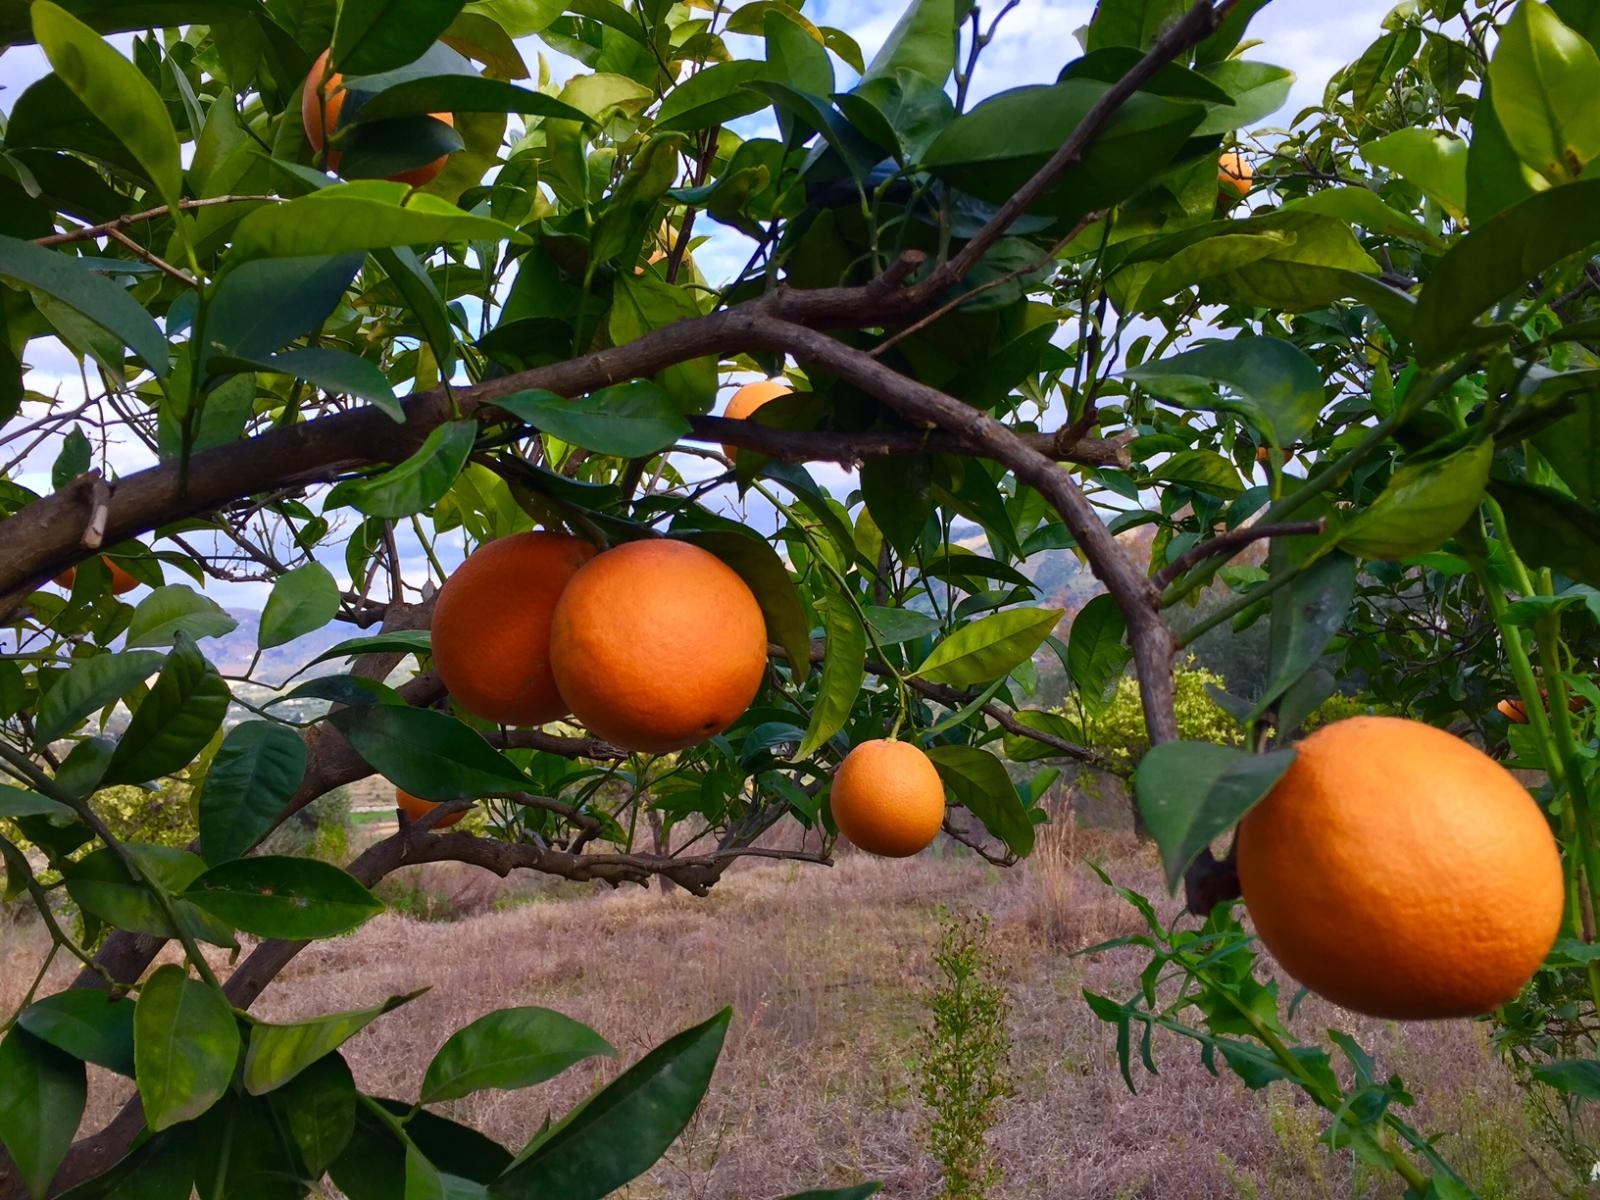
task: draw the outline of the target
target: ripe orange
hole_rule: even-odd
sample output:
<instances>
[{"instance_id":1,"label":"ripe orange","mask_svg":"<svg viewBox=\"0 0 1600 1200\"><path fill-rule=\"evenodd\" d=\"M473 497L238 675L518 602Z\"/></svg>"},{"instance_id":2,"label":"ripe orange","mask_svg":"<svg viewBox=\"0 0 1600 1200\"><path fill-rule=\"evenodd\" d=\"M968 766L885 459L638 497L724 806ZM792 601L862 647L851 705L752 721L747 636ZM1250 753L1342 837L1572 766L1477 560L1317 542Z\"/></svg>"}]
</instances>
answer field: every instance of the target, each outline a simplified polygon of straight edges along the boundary
<instances>
[{"instance_id":1,"label":"ripe orange","mask_svg":"<svg viewBox=\"0 0 1600 1200\"><path fill-rule=\"evenodd\" d=\"M102 561L109 570L112 593L116 595L122 595L140 586L140 581L130 574L114 561L102 555ZM76 578L76 567L70 567L53 578L53 582L62 587L71 590Z\"/></svg>"},{"instance_id":2,"label":"ripe orange","mask_svg":"<svg viewBox=\"0 0 1600 1200\"><path fill-rule=\"evenodd\" d=\"M397 787L396 792L397 807L413 822L419 821L438 807L437 803L427 801L417 797ZM457 823L467 814L464 810L441 818L430 828L435 831L444 829Z\"/></svg>"},{"instance_id":3,"label":"ripe orange","mask_svg":"<svg viewBox=\"0 0 1600 1200\"><path fill-rule=\"evenodd\" d=\"M849 841L869 853L889 857L908 857L921 851L935 840L945 817L944 788L933 762L918 748L905 742L872 739L853 748L836 771L830 795L830 808L839 830Z\"/></svg>"},{"instance_id":4,"label":"ripe orange","mask_svg":"<svg viewBox=\"0 0 1600 1200\"><path fill-rule=\"evenodd\" d=\"M1242 199L1251 191L1254 171L1252 166L1243 156L1236 152L1227 152L1220 156L1218 164L1218 178L1219 192L1226 199L1230 198L1228 194L1232 193L1231 199Z\"/></svg>"},{"instance_id":5,"label":"ripe orange","mask_svg":"<svg viewBox=\"0 0 1600 1200\"><path fill-rule=\"evenodd\" d=\"M726 729L750 706L765 674L768 642L764 619L755 597L739 575L711 553L682 541L655 539L625 543L598 555L579 570L556 604L551 633L551 662L556 682L576 717L596 734L624 748L664 753L696 744Z\"/></svg>"},{"instance_id":6,"label":"ripe orange","mask_svg":"<svg viewBox=\"0 0 1600 1200\"><path fill-rule=\"evenodd\" d=\"M566 715L569 711L551 672L551 618L559 596L578 569L597 553L592 545L562 533L528 532L501 538L479 548L454 572L439 591L431 622L433 664L447 690L462 707L487 720L516 725L539 725Z\"/></svg>"},{"instance_id":7,"label":"ripe orange","mask_svg":"<svg viewBox=\"0 0 1600 1200\"><path fill-rule=\"evenodd\" d=\"M766 403L781 396L792 394L792 389L782 382L768 380L752 383L738 389L730 399L723 415L728 419L746 419ZM724 443L722 449L730 460L736 458L737 448Z\"/></svg>"},{"instance_id":8,"label":"ripe orange","mask_svg":"<svg viewBox=\"0 0 1600 1200\"><path fill-rule=\"evenodd\" d=\"M1519 699L1508 698L1501 701L1497 704L1497 711L1511 723L1524 724L1529 723L1525 704Z\"/></svg>"},{"instance_id":9,"label":"ripe orange","mask_svg":"<svg viewBox=\"0 0 1600 1200\"><path fill-rule=\"evenodd\" d=\"M1517 994L1543 961L1562 923L1564 888L1560 855L1543 813L1511 774L1464 740L1419 722L1391 717L1356 717L1327 725L1300 743L1293 767L1239 826L1237 861L1243 896L1262 940L1290 975L1314 991L1353 1011L1405 1020L1484 1014Z\"/></svg>"},{"instance_id":10,"label":"ripe orange","mask_svg":"<svg viewBox=\"0 0 1600 1200\"><path fill-rule=\"evenodd\" d=\"M313 151L321 152L325 144L338 129L340 116L347 96L340 72L332 72L323 78L328 65L329 51L325 50L315 61L305 83L302 94L302 122ZM447 163L448 155L442 155L429 163L388 177L392 181L407 183L413 187L422 187L439 175ZM329 149L325 160L328 170L337 173L341 155L340 149ZM453 113L432 113L433 118L453 127Z\"/></svg>"}]
</instances>

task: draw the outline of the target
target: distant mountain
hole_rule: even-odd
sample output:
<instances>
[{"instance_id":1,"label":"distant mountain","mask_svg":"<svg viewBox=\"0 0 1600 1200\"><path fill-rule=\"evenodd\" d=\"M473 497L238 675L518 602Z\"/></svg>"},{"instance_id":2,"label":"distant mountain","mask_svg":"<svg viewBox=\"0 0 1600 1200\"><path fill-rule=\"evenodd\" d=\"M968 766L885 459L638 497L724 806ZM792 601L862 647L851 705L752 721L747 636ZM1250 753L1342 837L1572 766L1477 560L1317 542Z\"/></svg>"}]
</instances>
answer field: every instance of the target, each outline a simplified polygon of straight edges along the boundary
<instances>
[{"instance_id":1,"label":"distant mountain","mask_svg":"<svg viewBox=\"0 0 1600 1200\"><path fill-rule=\"evenodd\" d=\"M267 683L280 683L318 655L341 642L361 635L363 631L346 624L335 622L286 644L263 651L252 676ZM229 615L238 622L238 628L225 636L207 639L202 644L202 651L223 673L237 675L248 671L256 651L261 612L248 609L228 609ZM305 677L337 673L343 668L339 659L310 668Z\"/></svg>"}]
</instances>

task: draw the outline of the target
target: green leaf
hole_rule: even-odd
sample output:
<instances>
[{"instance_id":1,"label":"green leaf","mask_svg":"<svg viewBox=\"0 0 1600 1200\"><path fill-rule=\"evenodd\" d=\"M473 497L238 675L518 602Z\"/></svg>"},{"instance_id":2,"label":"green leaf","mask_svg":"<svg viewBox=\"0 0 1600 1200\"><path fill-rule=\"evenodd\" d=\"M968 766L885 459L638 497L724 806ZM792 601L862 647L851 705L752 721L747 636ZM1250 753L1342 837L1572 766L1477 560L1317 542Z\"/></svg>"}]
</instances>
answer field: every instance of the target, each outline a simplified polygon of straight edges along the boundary
<instances>
[{"instance_id":1,"label":"green leaf","mask_svg":"<svg viewBox=\"0 0 1600 1200\"><path fill-rule=\"evenodd\" d=\"M217 731L232 699L229 688L191 640L181 635L168 657L154 686L139 706L115 750L102 781L102 785L143 782L176 772L190 763Z\"/></svg>"},{"instance_id":2,"label":"green leaf","mask_svg":"<svg viewBox=\"0 0 1600 1200\"><path fill-rule=\"evenodd\" d=\"M1360 146L1361 156L1372 165L1393 171L1441 204L1451 215L1459 219L1464 216L1467 199L1468 144L1460 138L1419 127L1408 127Z\"/></svg>"},{"instance_id":3,"label":"green leaf","mask_svg":"<svg viewBox=\"0 0 1600 1200\"><path fill-rule=\"evenodd\" d=\"M51 482L54 489L59 491L89 469L91 461L91 447L80 426L76 425L61 440L60 449L51 469Z\"/></svg>"},{"instance_id":4,"label":"green leaf","mask_svg":"<svg viewBox=\"0 0 1600 1200\"><path fill-rule=\"evenodd\" d=\"M380 704L339 710L329 718L361 757L393 784L422 799L439 802L529 789L529 779L473 730L445 712Z\"/></svg>"},{"instance_id":5,"label":"green leaf","mask_svg":"<svg viewBox=\"0 0 1600 1200\"><path fill-rule=\"evenodd\" d=\"M1064 614L1060 609L1016 608L992 614L956 630L934 647L915 674L932 682L963 686L988 683L1004 676L1029 659L1055 628Z\"/></svg>"},{"instance_id":6,"label":"green leaf","mask_svg":"<svg viewBox=\"0 0 1600 1200\"><path fill-rule=\"evenodd\" d=\"M826 642L817 695L798 757L807 758L844 727L858 699L865 678L866 634L853 604L839 593L828 591L818 601ZM809 638L806 653L809 659Z\"/></svg>"},{"instance_id":7,"label":"green leaf","mask_svg":"<svg viewBox=\"0 0 1600 1200\"><path fill-rule=\"evenodd\" d=\"M526 242L528 237L497 221L468 214L438 197L412 191L407 184L378 180L362 180L329 186L309 195L251 211L236 227L234 245L226 261L231 267L251 259L338 255L384 248L477 240Z\"/></svg>"},{"instance_id":8,"label":"green leaf","mask_svg":"<svg viewBox=\"0 0 1600 1200\"><path fill-rule=\"evenodd\" d=\"M1296 77L1293 71L1265 63L1234 59L1203 68L1200 74L1223 88L1233 99L1233 106L1215 106L1195 130L1195 136L1217 135L1254 126L1280 109L1287 100Z\"/></svg>"},{"instance_id":9,"label":"green leaf","mask_svg":"<svg viewBox=\"0 0 1600 1200\"><path fill-rule=\"evenodd\" d=\"M425 652L431 650L431 632L427 630L398 630L392 632L354 638L340 643L313 658L307 666L337 658L348 658L367 653L398 654Z\"/></svg>"},{"instance_id":10,"label":"green leaf","mask_svg":"<svg viewBox=\"0 0 1600 1200\"><path fill-rule=\"evenodd\" d=\"M1285 588L1274 594L1269 665L1272 677L1245 723L1256 721L1272 703L1287 692L1318 661L1341 628L1355 593L1357 572L1355 560L1346 554L1335 552L1321 557ZM1288 556L1275 545L1272 552L1279 555L1283 566L1288 566Z\"/></svg>"},{"instance_id":11,"label":"green leaf","mask_svg":"<svg viewBox=\"0 0 1600 1200\"><path fill-rule=\"evenodd\" d=\"M1423 288L1413 324L1412 341L1423 364L1437 364L1459 351L1477 316L1559 262L1600 241L1600 180L1587 180L1532 195L1477 226L1451 248L1438 263Z\"/></svg>"},{"instance_id":12,"label":"green leaf","mask_svg":"<svg viewBox=\"0 0 1600 1200\"><path fill-rule=\"evenodd\" d=\"M1205 449L1179 451L1150 471L1151 479L1161 479L1226 499L1238 496L1244 489L1236 467L1216 451Z\"/></svg>"},{"instance_id":13,"label":"green leaf","mask_svg":"<svg viewBox=\"0 0 1600 1200\"><path fill-rule=\"evenodd\" d=\"M1441 252L1445 244L1436 234L1410 216L1388 205L1376 192L1361 186L1327 188L1284 205L1282 210L1290 212L1304 211L1338 218L1378 235L1399 237Z\"/></svg>"},{"instance_id":14,"label":"green leaf","mask_svg":"<svg viewBox=\"0 0 1600 1200\"><path fill-rule=\"evenodd\" d=\"M651 381L637 380L607 388L573 401L548 391L532 389L495 401L495 405L542 431L596 453L632 458L655 454L691 431L675 400Z\"/></svg>"},{"instance_id":15,"label":"green leaf","mask_svg":"<svg viewBox=\"0 0 1600 1200\"><path fill-rule=\"evenodd\" d=\"M345 255L263 259L231 267L217 284L206 306L204 336L207 353L249 360L261 360L303 335L316 332L337 307L363 263L362 254Z\"/></svg>"},{"instance_id":16,"label":"green leaf","mask_svg":"<svg viewBox=\"0 0 1600 1200\"><path fill-rule=\"evenodd\" d=\"M912 0L863 74L862 84L878 78L893 78L897 70L904 69L924 77L942 88L955 70L957 60L957 35L959 24L956 0Z\"/></svg>"},{"instance_id":17,"label":"green leaf","mask_svg":"<svg viewBox=\"0 0 1600 1200\"><path fill-rule=\"evenodd\" d=\"M230 860L210 868L185 889L184 898L233 927L262 938L305 940L338 936L360 926L385 907L373 894L341 868L313 859L294 856L256 856Z\"/></svg>"},{"instance_id":18,"label":"green leaf","mask_svg":"<svg viewBox=\"0 0 1600 1200\"><path fill-rule=\"evenodd\" d=\"M668 92L657 113L656 128L664 130L692 131L739 118L759 111L771 102L766 96L745 86L750 82L772 80L772 69L764 62L756 60L735 60L711 64L692 74Z\"/></svg>"},{"instance_id":19,"label":"green leaf","mask_svg":"<svg viewBox=\"0 0 1600 1200\"><path fill-rule=\"evenodd\" d=\"M413 515L431 507L443 497L460 473L476 442L477 425L474 420L447 422L435 428L412 456L379 475L364 479L341 482L330 491L324 505L325 511L350 506L370 516L392 519Z\"/></svg>"},{"instance_id":20,"label":"green leaf","mask_svg":"<svg viewBox=\"0 0 1600 1200\"><path fill-rule=\"evenodd\" d=\"M268 1101L310 1176L320 1178L350 1143L356 1124L357 1093L350 1069L338 1053L330 1053L298 1073L289 1082L269 1093Z\"/></svg>"},{"instance_id":21,"label":"green leaf","mask_svg":"<svg viewBox=\"0 0 1600 1200\"><path fill-rule=\"evenodd\" d=\"M929 458L919 456L868 458L861 465L859 473L863 500L869 513L891 547L906 556L916 544L934 511L936 503L932 490L932 468Z\"/></svg>"},{"instance_id":22,"label":"green leaf","mask_svg":"<svg viewBox=\"0 0 1600 1200\"><path fill-rule=\"evenodd\" d=\"M189 978L182 967L170 964L158 968L142 986L135 1010L134 1023L135 1076L147 1126L155 1132L200 1116L225 1094L232 1079L240 1048L240 1035L235 1015L220 990Z\"/></svg>"},{"instance_id":23,"label":"green leaf","mask_svg":"<svg viewBox=\"0 0 1600 1200\"><path fill-rule=\"evenodd\" d=\"M47 743L74 729L88 716L115 702L160 669L165 656L155 651L129 651L122 653L99 654L74 663L51 687L40 702L35 718L35 734L40 743Z\"/></svg>"},{"instance_id":24,"label":"green leaf","mask_svg":"<svg viewBox=\"0 0 1600 1200\"><path fill-rule=\"evenodd\" d=\"M1256 756L1238 748L1198 742L1171 742L1152 747L1141 760L1134 777L1135 797L1147 828L1160 849L1169 890L1175 890L1186 869L1209 844L1233 826L1272 789L1294 761L1295 752L1290 748Z\"/></svg>"},{"instance_id":25,"label":"green leaf","mask_svg":"<svg viewBox=\"0 0 1600 1200\"><path fill-rule=\"evenodd\" d=\"M1073 619L1068 640L1066 664L1084 706L1091 713L1103 710L1108 697L1131 657L1131 650L1125 645L1127 628L1125 616L1114 598L1107 593L1092 598Z\"/></svg>"},{"instance_id":26,"label":"green leaf","mask_svg":"<svg viewBox=\"0 0 1600 1200\"><path fill-rule=\"evenodd\" d=\"M613 343L620 346L681 320L691 320L703 315L694 292L685 287L674 286L651 270L640 274L622 274L613 293L613 301L609 316L609 331ZM676 412L705 412L711 408L717 389L717 361L712 355L665 367L655 378L676 403ZM587 404L592 404L602 392L589 396Z\"/></svg>"},{"instance_id":27,"label":"green leaf","mask_svg":"<svg viewBox=\"0 0 1600 1200\"><path fill-rule=\"evenodd\" d=\"M869 605L866 610L867 619L880 645L896 645L934 635L940 630L940 622L927 614L905 609Z\"/></svg>"},{"instance_id":28,"label":"green leaf","mask_svg":"<svg viewBox=\"0 0 1600 1200\"><path fill-rule=\"evenodd\" d=\"M192 640L224 636L237 628L237 621L215 602L184 585L168 585L153 589L136 607L128 627L126 645L130 648L174 645L182 636Z\"/></svg>"},{"instance_id":29,"label":"green leaf","mask_svg":"<svg viewBox=\"0 0 1600 1200\"><path fill-rule=\"evenodd\" d=\"M76 1058L130 1077L134 1074L133 1040L133 1000L113 999L97 987L73 987L35 1002L17 1016L18 1025L37 1038Z\"/></svg>"},{"instance_id":30,"label":"green leaf","mask_svg":"<svg viewBox=\"0 0 1600 1200\"><path fill-rule=\"evenodd\" d=\"M374 1007L326 1015L290 1024L251 1023L242 1078L246 1089L251 1095L261 1095L279 1088L327 1056L373 1021L423 993L419 991L393 997Z\"/></svg>"},{"instance_id":31,"label":"green leaf","mask_svg":"<svg viewBox=\"0 0 1600 1200\"><path fill-rule=\"evenodd\" d=\"M708 1086L728 1028L732 1010L725 1009L714 1017L669 1039L535 1140L519 1161L490 1185L489 1195L498 1200L600 1200L651 1167L688 1125Z\"/></svg>"},{"instance_id":32,"label":"green leaf","mask_svg":"<svg viewBox=\"0 0 1600 1200\"><path fill-rule=\"evenodd\" d=\"M1472 226L1480 225L1502 211L1534 194L1539 177L1521 161L1509 140L1495 113L1494 90L1490 82L1484 78L1474 112L1472 136L1468 156L1468 186L1467 217Z\"/></svg>"},{"instance_id":33,"label":"green leaf","mask_svg":"<svg viewBox=\"0 0 1600 1200\"><path fill-rule=\"evenodd\" d=\"M30 11L34 35L58 76L81 101L116 136L145 170L166 204L174 206L182 199L183 181L178 138L159 93L136 66L116 52L88 26L48 0L35 0Z\"/></svg>"},{"instance_id":34,"label":"green leaf","mask_svg":"<svg viewBox=\"0 0 1600 1200\"><path fill-rule=\"evenodd\" d=\"M1287 447L1313 429L1324 400L1320 369L1304 352L1289 342L1267 337L1241 336L1230 341L1211 343L1178 355L1141 365L1124 373L1153 393L1192 409L1237 412L1278 447Z\"/></svg>"},{"instance_id":35,"label":"green leaf","mask_svg":"<svg viewBox=\"0 0 1600 1200\"><path fill-rule=\"evenodd\" d=\"M1185 6L1181 0L1103 0L1095 9L1084 39L1085 49L1091 52L1108 47L1127 47L1142 51L1148 50L1165 30L1181 16Z\"/></svg>"},{"instance_id":36,"label":"green leaf","mask_svg":"<svg viewBox=\"0 0 1600 1200\"><path fill-rule=\"evenodd\" d=\"M121 287L70 254L0 235L0 279L41 291L63 303L134 351L157 377L165 378L170 372L170 349L160 330L145 309Z\"/></svg>"},{"instance_id":37,"label":"green leaf","mask_svg":"<svg viewBox=\"0 0 1600 1200\"><path fill-rule=\"evenodd\" d=\"M738 573L753 593L763 614L769 641L784 647L795 683L803 683L810 672L810 621L796 585L782 559L766 540L757 536L723 531L675 530L674 536L709 551Z\"/></svg>"},{"instance_id":38,"label":"green leaf","mask_svg":"<svg viewBox=\"0 0 1600 1200\"><path fill-rule=\"evenodd\" d=\"M1468 520L1476 510L1488 481L1494 453L1493 443L1489 439L1437 461L1405 466L1396 471L1381 494L1338 533L1336 544L1347 551L1365 558L1393 560L1406 558L1436 549Z\"/></svg>"},{"instance_id":39,"label":"green leaf","mask_svg":"<svg viewBox=\"0 0 1600 1200\"><path fill-rule=\"evenodd\" d=\"M382 370L376 363L344 351L324 348L307 348L277 355L249 358L227 355L214 355L207 362L212 371L259 371L282 374L308 382L330 393L354 396L369 401L399 423L405 420L404 410Z\"/></svg>"},{"instance_id":40,"label":"green leaf","mask_svg":"<svg viewBox=\"0 0 1600 1200\"><path fill-rule=\"evenodd\" d=\"M927 751L952 799L972 812L992 835L1003 841L1011 852L1019 857L1029 855L1034 845L1034 826L1001 760L989 751L972 746L934 746Z\"/></svg>"},{"instance_id":41,"label":"green leaf","mask_svg":"<svg viewBox=\"0 0 1600 1200\"><path fill-rule=\"evenodd\" d=\"M163 938L178 936L156 897L144 883L135 879L115 852L108 846L87 855L63 869L67 893L86 912L116 928ZM154 879L169 895L178 893L205 869L203 862L187 851L169 847L130 843L126 846L145 875ZM172 901L179 920L194 937L219 945L236 945L230 930L183 900Z\"/></svg>"},{"instance_id":42,"label":"green leaf","mask_svg":"<svg viewBox=\"0 0 1600 1200\"><path fill-rule=\"evenodd\" d=\"M414 251L405 246L374 251L372 256L398 290L410 311L419 323L426 339L443 373L448 373L456 357L455 331L447 307L433 280Z\"/></svg>"},{"instance_id":43,"label":"green leaf","mask_svg":"<svg viewBox=\"0 0 1600 1200\"><path fill-rule=\"evenodd\" d=\"M258 632L258 645L263 649L282 645L328 624L337 615L340 598L339 588L330 571L320 563L312 562L279 576L265 605Z\"/></svg>"},{"instance_id":44,"label":"green leaf","mask_svg":"<svg viewBox=\"0 0 1600 1200\"><path fill-rule=\"evenodd\" d=\"M8 785L0 784L0 817L11 818L30 816L44 816L63 819L73 816L72 810L59 802Z\"/></svg>"},{"instance_id":45,"label":"green leaf","mask_svg":"<svg viewBox=\"0 0 1600 1200\"><path fill-rule=\"evenodd\" d=\"M1532 1071L1533 1077L1538 1081L1558 1091L1587 1100L1600 1100L1600 1061L1579 1060L1561 1060L1539 1064Z\"/></svg>"},{"instance_id":46,"label":"green leaf","mask_svg":"<svg viewBox=\"0 0 1600 1200\"><path fill-rule=\"evenodd\" d=\"M1003 203L1057 151L1112 86L1096 80L1070 79L1058 84L1017 88L992 97L950 123L923 156L923 165L938 177L989 203ZM1119 107L1084 154L1080 164L1066 170L1034 210L1069 218L1124 200L1169 165L1207 113L1200 103L1174 101L1139 91Z\"/></svg>"},{"instance_id":47,"label":"green leaf","mask_svg":"<svg viewBox=\"0 0 1600 1200\"><path fill-rule=\"evenodd\" d=\"M515 113L527 116L550 117L588 123L590 119L586 113L549 95L486 76L445 74L409 79L383 90L364 103L354 117L356 123L437 112L462 113L474 112Z\"/></svg>"},{"instance_id":48,"label":"green leaf","mask_svg":"<svg viewBox=\"0 0 1600 1200\"><path fill-rule=\"evenodd\" d=\"M341 0L330 56L334 67L348 75L371 75L405 66L421 56L453 22L464 6L463 0Z\"/></svg>"},{"instance_id":49,"label":"green leaf","mask_svg":"<svg viewBox=\"0 0 1600 1200\"><path fill-rule=\"evenodd\" d=\"M1600 504L1600 403L1592 399L1581 404L1577 412L1554 423L1534 435L1533 443L1580 503L1593 507Z\"/></svg>"},{"instance_id":50,"label":"green leaf","mask_svg":"<svg viewBox=\"0 0 1600 1200\"><path fill-rule=\"evenodd\" d=\"M8 1150L24 1185L33 1197L43 1197L72 1144L86 1101L86 1074L83 1064L21 1029L12 1028L0 1043L0 1124L0 1142Z\"/></svg>"},{"instance_id":51,"label":"green leaf","mask_svg":"<svg viewBox=\"0 0 1600 1200\"><path fill-rule=\"evenodd\" d=\"M273 827L304 777L307 761L306 742L292 730L273 721L247 721L229 730L214 756L202 783L197 807L202 850L206 862L214 864L242 856Z\"/></svg>"},{"instance_id":52,"label":"green leaf","mask_svg":"<svg viewBox=\"0 0 1600 1200\"><path fill-rule=\"evenodd\" d=\"M1591 99L1600 92L1600 57L1589 43L1571 29L1543 2L1523 0L1499 32L1499 39L1488 68L1496 117L1511 145L1522 161L1555 185L1577 179L1589 163L1600 156L1600 120Z\"/></svg>"},{"instance_id":53,"label":"green leaf","mask_svg":"<svg viewBox=\"0 0 1600 1200\"><path fill-rule=\"evenodd\" d=\"M1600 514L1553 489L1523 483L1496 481L1489 490L1504 511L1510 538L1522 558L1530 565L1550 568L1579 582L1594 587L1600 586Z\"/></svg>"},{"instance_id":54,"label":"green leaf","mask_svg":"<svg viewBox=\"0 0 1600 1200\"><path fill-rule=\"evenodd\" d=\"M548 1080L578 1062L597 1055L616 1056L614 1048L589 1027L544 1007L498 1009L476 1020L451 1036L434 1056L427 1069L422 1085L420 1102L426 1105L459 1098L486 1088L513 1089L529 1087Z\"/></svg>"}]
</instances>

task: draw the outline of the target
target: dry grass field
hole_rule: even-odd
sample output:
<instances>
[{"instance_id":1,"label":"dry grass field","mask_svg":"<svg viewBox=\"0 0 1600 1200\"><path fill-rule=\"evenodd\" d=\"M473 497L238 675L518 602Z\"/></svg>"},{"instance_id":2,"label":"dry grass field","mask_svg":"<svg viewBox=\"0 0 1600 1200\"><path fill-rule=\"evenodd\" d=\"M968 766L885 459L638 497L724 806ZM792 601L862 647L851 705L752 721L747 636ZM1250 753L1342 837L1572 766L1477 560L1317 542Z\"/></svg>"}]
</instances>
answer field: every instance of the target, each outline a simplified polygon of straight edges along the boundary
<instances>
[{"instance_id":1,"label":"dry grass field","mask_svg":"<svg viewBox=\"0 0 1600 1200\"><path fill-rule=\"evenodd\" d=\"M1400 1187L1320 1148L1321 1114L1280 1085L1254 1096L1234 1079L1209 1076L1188 1044L1157 1042L1158 1077L1136 1076L1140 1091L1130 1095L1117 1072L1113 1030L1093 1018L1080 996L1084 986L1120 997L1132 993L1140 960L1128 952L1073 958L1071 951L1134 929L1130 912L1076 858L1088 851L1120 881L1157 894L1160 877L1150 853L1119 837L1071 835L1069 827L1026 864L1006 872L965 856L928 855L900 863L847 855L832 869L781 863L751 866L728 877L708 899L655 891L533 890L454 866L419 874L390 892L408 909L452 914L448 921L387 913L351 936L307 950L257 1005L258 1016L279 1021L368 1004L425 984L431 991L370 1027L346 1047L359 1083L372 1092L414 1098L428 1057L452 1031L497 1006L549 1005L593 1025L618 1047L624 1065L673 1032L732 1004L736 1020L706 1104L669 1156L625 1194L633 1200L762 1200L811 1187L883 1179L888 1198L927 1200L940 1182L922 1146L915 1068L941 904L988 913L996 951L1010 974L1015 1093L993 1138L1007 1172L994 1200L1241 1200L1399 1197ZM1414 1118L1487 1200L1554 1195L1511 1079L1489 1049L1487 1025L1465 1021L1405 1026L1356 1018L1308 1000L1293 1025L1305 1037L1334 1026L1356 1033L1377 1056L1381 1072L1400 1071L1420 1100ZM531 1092L479 1094L449 1106L449 1114L515 1146L620 1068L586 1064ZM21 925L0 946L0 1003L24 990L41 940ZM109 1116L129 1085L100 1076L90 1118Z\"/></svg>"}]
</instances>

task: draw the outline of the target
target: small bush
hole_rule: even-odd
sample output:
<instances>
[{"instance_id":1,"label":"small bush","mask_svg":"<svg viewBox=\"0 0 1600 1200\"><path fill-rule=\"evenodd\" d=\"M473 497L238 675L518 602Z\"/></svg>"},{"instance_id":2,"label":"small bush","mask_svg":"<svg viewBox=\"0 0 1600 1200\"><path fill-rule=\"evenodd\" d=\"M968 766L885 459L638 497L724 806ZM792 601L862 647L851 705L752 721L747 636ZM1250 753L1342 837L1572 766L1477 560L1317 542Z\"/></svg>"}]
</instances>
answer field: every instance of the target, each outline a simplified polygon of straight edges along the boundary
<instances>
[{"instance_id":1,"label":"small bush","mask_svg":"<svg viewBox=\"0 0 1600 1200\"><path fill-rule=\"evenodd\" d=\"M177 847L187 846L197 835L198 830L194 807L193 789L188 782L178 779L166 779L153 789L130 785L113 786L96 792L92 800L94 808L117 838L124 842L146 843Z\"/></svg>"},{"instance_id":2,"label":"small bush","mask_svg":"<svg viewBox=\"0 0 1600 1200\"><path fill-rule=\"evenodd\" d=\"M941 1166L944 1179L941 1200L984 1200L1003 1173L985 1138L997 1122L1000 1102L1012 1093L1009 1076L1010 1035L1007 1026L1009 1011L1003 974L988 945L989 918L944 915L939 945L934 957L941 979L926 998L933 1020L923 1039L920 1090L930 1114L926 1131L929 1150Z\"/></svg>"}]
</instances>

